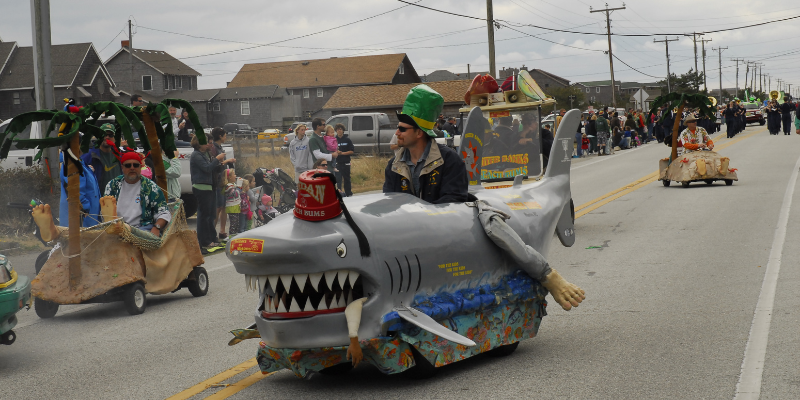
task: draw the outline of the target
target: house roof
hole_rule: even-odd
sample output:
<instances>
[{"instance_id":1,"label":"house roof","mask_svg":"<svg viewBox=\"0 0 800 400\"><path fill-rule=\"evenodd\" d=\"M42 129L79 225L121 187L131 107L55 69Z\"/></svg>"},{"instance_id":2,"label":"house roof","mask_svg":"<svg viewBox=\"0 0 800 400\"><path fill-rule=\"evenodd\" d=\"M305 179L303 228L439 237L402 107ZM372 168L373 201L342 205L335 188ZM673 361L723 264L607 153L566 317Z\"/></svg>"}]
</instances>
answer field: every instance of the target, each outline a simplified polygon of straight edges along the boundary
<instances>
[{"instance_id":1,"label":"house roof","mask_svg":"<svg viewBox=\"0 0 800 400\"><path fill-rule=\"evenodd\" d=\"M219 89L219 93L218 100L232 100L243 99L266 98L279 98L283 96L283 90L279 90L279 85L266 85L262 86L236 87L231 87Z\"/></svg>"},{"instance_id":2,"label":"house roof","mask_svg":"<svg viewBox=\"0 0 800 400\"><path fill-rule=\"evenodd\" d=\"M548 72L540 69L534 69L531 71L535 71L544 75L546 75L553 79L558 81L562 81L565 85L569 85L569 80L565 78L563 78Z\"/></svg>"},{"instance_id":3,"label":"house roof","mask_svg":"<svg viewBox=\"0 0 800 400\"><path fill-rule=\"evenodd\" d=\"M602 80L598 81L576 82L576 84L578 84L582 85L586 87L607 86L611 86L610 85L611 80ZM620 85L621 83L620 81L616 81L616 85Z\"/></svg>"},{"instance_id":4,"label":"house roof","mask_svg":"<svg viewBox=\"0 0 800 400\"><path fill-rule=\"evenodd\" d=\"M0 42L0 73L2 72L12 52L16 46L16 42Z\"/></svg>"},{"instance_id":5,"label":"house roof","mask_svg":"<svg viewBox=\"0 0 800 400\"><path fill-rule=\"evenodd\" d=\"M87 54L93 47L91 43L76 43L72 44L51 45L51 54L52 75L54 86L71 86ZM11 56L0 78L0 89L34 88L33 57L32 47L17 47Z\"/></svg>"},{"instance_id":6,"label":"house roof","mask_svg":"<svg viewBox=\"0 0 800 400\"><path fill-rule=\"evenodd\" d=\"M377 107L401 107L410 90L418 84L408 84L364 86L346 87L339 88L329 100L322 109L336 109ZM445 103L463 103L465 95L472 81L466 80L430 82L426 84L442 95Z\"/></svg>"},{"instance_id":7,"label":"house roof","mask_svg":"<svg viewBox=\"0 0 800 400\"><path fill-rule=\"evenodd\" d=\"M133 48L133 55L161 73L171 75L186 75L199 76L203 75L166 52L159 50L150 50ZM128 54L129 50L127 47L123 47L103 63L107 64L117 56L124 53Z\"/></svg>"},{"instance_id":8,"label":"house roof","mask_svg":"<svg viewBox=\"0 0 800 400\"><path fill-rule=\"evenodd\" d=\"M228 88L268 85L277 85L284 88L322 87L327 86L346 86L370 84L387 84L391 83L406 55L402 53L398 54L377 55L311 60L245 64L229 84Z\"/></svg>"},{"instance_id":9,"label":"house roof","mask_svg":"<svg viewBox=\"0 0 800 400\"><path fill-rule=\"evenodd\" d=\"M201 90L169 91L167 94L160 96L154 96L148 93L139 93L145 101L158 103L167 98L187 100L189 102L208 102L215 98L219 93L221 89L203 89Z\"/></svg>"},{"instance_id":10,"label":"house roof","mask_svg":"<svg viewBox=\"0 0 800 400\"><path fill-rule=\"evenodd\" d=\"M642 83L636 82L623 82L619 85L621 89L627 89L644 87L645 88L651 88L660 87L661 85L657 82Z\"/></svg>"},{"instance_id":11,"label":"house roof","mask_svg":"<svg viewBox=\"0 0 800 400\"><path fill-rule=\"evenodd\" d=\"M436 70L424 76L424 81L427 82L450 81L451 80L471 80L477 75L481 74L486 74L489 72L482 72L472 71L469 73L464 72L460 73L456 73L446 70Z\"/></svg>"}]
</instances>

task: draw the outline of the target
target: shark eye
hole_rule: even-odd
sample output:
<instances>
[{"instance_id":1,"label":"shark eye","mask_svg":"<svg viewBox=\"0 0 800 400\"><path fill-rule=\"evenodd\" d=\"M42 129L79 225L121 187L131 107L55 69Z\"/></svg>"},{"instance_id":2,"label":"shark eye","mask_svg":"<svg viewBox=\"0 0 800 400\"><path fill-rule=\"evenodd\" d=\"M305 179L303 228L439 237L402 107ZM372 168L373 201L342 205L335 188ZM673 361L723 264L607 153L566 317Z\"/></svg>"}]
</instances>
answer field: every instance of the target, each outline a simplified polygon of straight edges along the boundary
<instances>
[{"instance_id":1,"label":"shark eye","mask_svg":"<svg viewBox=\"0 0 800 400\"><path fill-rule=\"evenodd\" d=\"M336 251L340 258L342 258L346 257L347 252L347 248L346 245L343 240L342 240L338 246L336 247Z\"/></svg>"}]
</instances>

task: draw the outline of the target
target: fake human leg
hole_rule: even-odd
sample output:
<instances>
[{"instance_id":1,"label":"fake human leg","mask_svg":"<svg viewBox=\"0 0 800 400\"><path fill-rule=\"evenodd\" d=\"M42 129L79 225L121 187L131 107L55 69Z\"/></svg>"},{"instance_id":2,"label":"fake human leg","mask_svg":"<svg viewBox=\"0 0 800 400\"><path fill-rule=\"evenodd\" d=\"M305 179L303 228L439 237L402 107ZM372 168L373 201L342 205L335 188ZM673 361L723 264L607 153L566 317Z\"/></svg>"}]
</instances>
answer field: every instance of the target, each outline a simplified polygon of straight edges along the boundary
<instances>
[{"instance_id":1,"label":"fake human leg","mask_svg":"<svg viewBox=\"0 0 800 400\"><path fill-rule=\"evenodd\" d=\"M363 354L358 337L358 330L360 326L362 306L367 299L366 297L355 300L345 308L345 315L347 323L350 341L345 358L351 361L354 367L358 365L363 359Z\"/></svg>"},{"instance_id":2,"label":"fake human leg","mask_svg":"<svg viewBox=\"0 0 800 400\"><path fill-rule=\"evenodd\" d=\"M479 219L487 235L495 244L506 252L528 275L537 280L550 292L556 302L566 310L576 307L585 299L585 292L578 287L566 281L556 271L551 268L543 256L533 248L525 243L513 229L504 222L510 216L490 206L484 201L474 202L479 210Z\"/></svg>"},{"instance_id":3,"label":"fake human leg","mask_svg":"<svg viewBox=\"0 0 800 400\"><path fill-rule=\"evenodd\" d=\"M66 228L59 229L54 222L49 204L40 204L42 205L35 206L32 211L32 216L38 227L41 237L44 242L49 242L58 238L63 230L66 230Z\"/></svg>"},{"instance_id":4,"label":"fake human leg","mask_svg":"<svg viewBox=\"0 0 800 400\"><path fill-rule=\"evenodd\" d=\"M101 209L101 213L104 222L108 222L113 220L117 218L117 207L116 198L113 196L104 196L99 199Z\"/></svg>"}]
</instances>

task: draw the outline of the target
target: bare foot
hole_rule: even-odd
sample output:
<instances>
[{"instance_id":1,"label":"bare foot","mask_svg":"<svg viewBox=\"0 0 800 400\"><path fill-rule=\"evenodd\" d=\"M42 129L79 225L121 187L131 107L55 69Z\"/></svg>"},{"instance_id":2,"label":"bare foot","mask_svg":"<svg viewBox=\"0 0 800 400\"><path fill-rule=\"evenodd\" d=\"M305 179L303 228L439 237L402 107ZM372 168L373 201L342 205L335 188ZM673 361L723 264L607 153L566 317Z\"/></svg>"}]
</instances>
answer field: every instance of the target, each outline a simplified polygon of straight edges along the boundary
<instances>
[{"instance_id":1,"label":"bare foot","mask_svg":"<svg viewBox=\"0 0 800 400\"><path fill-rule=\"evenodd\" d=\"M542 283L542 284L550 293L558 304L562 306L563 309L569 311L573 307L578 307L581 302L585 299L585 291L581 289L577 286L568 282L553 268L546 278Z\"/></svg>"},{"instance_id":2,"label":"bare foot","mask_svg":"<svg viewBox=\"0 0 800 400\"><path fill-rule=\"evenodd\" d=\"M49 242L57 238L60 234L60 232L55 225L54 222L49 204L43 204L34 207L32 211L32 216L39 229L40 235L43 241Z\"/></svg>"},{"instance_id":3,"label":"bare foot","mask_svg":"<svg viewBox=\"0 0 800 400\"><path fill-rule=\"evenodd\" d=\"M103 216L103 221L107 222L117 218L117 211L116 207L117 205L115 196L105 196L100 198L101 215Z\"/></svg>"}]
</instances>

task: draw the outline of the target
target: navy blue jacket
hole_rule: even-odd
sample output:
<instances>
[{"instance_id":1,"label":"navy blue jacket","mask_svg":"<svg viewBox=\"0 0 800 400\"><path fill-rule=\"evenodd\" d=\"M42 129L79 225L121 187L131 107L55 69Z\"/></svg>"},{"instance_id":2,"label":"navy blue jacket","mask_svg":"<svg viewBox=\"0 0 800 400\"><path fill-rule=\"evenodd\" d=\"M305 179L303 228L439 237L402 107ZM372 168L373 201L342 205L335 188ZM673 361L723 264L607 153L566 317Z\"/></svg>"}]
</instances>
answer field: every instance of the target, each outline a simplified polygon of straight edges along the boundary
<instances>
[{"instance_id":1,"label":"navy blue jacket","mask_svg":"<svg viewBox=\"0 0 800 400\"><path fill-rule=\"evenodd\" d=\"M424 166L420 173L420 188L419 193L415 193L411 181L410 170L404 161L399 161L400 157L405 149L401 148L395 152L395 156L389 161L385 171L385 180L383 188L383 193L399 192L412 194L426 201L436 204L468 201L468 182L466 166L462 160L454 150L433 142Z\"/></svg>"}]
</instances>

